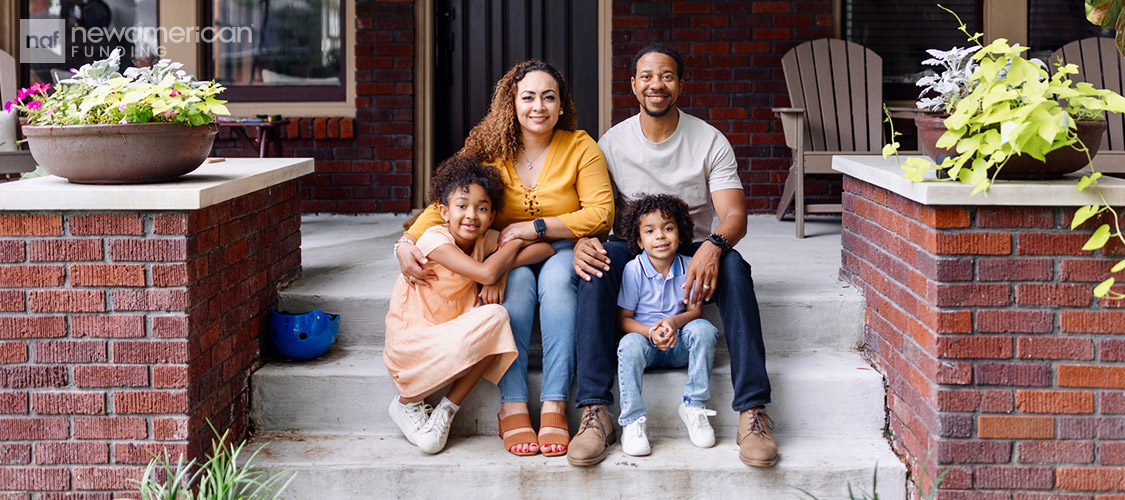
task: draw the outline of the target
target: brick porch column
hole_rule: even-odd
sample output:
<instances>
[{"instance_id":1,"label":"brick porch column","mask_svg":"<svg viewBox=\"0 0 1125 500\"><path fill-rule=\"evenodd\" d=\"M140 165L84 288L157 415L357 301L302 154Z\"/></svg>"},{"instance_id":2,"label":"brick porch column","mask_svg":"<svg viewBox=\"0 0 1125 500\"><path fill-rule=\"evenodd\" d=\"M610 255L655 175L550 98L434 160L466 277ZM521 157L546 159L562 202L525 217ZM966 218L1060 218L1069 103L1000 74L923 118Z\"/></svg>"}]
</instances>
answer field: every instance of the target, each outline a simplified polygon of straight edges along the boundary
<instances>
[{"instance_id":1,"label":"brick porch column","mask_svg":"<svg viewBox=\"0 0 1125 500\"><path fill-rule=\"evenodd\" d=\"M139 478L152 452L186 453L188 459L201 456L213 436L206 422L241 439L248 425L249 374L260 365L261 340L278 285L296 277L300 269L300 219L297 178L314 170L312 159L239 159L205 166L176 183L126 186L83 186L48 177L0 185L0 499L107 499L132 488L127 479ZM45 492L83 492L77 496L56 496Z\"/></svg>"},{"instance_id":2,"label":"brick porch column","mask_svg":"<svg viewBox=\"0 0 1125 500\"><path fill-rule=\"evenodd\" d=\"M1108 277L1109 268L1125 255L1121 245L1111 244L1104 255L1080 250L1096 224L1081 232L1068 229L1075 208L1095 202L1096 194L1076 191L1074 179L1034 183L999 183L989 192L970 197L971 186L952 183L914 183L905 180L894 158L836 157L833 168L845 173L842 274L863 291L867 302L865 340L867 352L887 379L890 428L895 448L906 457L917 479L920 464L929 457L922 483L928 485L941 471L946 473L937 498L997 500L1125 500L1125 332L1125 305L1093 298L1092 286ZM1112 206L1125 208L1125 180L1104 177L1101 186Z\"/></svg>"}]
</instances>

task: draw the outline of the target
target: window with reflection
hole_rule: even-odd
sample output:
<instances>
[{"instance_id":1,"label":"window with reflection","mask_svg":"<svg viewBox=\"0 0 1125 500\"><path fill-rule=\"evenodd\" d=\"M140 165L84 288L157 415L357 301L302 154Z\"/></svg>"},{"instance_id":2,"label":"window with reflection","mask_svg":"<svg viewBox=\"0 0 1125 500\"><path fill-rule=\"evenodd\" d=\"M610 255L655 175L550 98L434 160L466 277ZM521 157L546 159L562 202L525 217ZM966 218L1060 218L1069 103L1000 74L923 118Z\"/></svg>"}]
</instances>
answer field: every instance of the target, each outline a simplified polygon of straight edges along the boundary
<instances>
[{"instance_id":1,"label":"window with reflection","mask_svg":"<svg viewBox=\"0 0 1125 500\"><path fill-rule=\"evenodd\" d=\"M50 83L70 76L69 68L76 68L84 64L107 57L116 47L123 50L122 69L131 66L148 66L160 59L158 13L158 0L23 0L21 4L21 17L29 19L57 19L63 21L65 42L59 48L66 62L55 64L21 64L21 74L22 86L37 82Z\"/></svg>"},{"instance_id":2,"label":"window with reflection","mask_svg":"<svg viewBox=\"0 0 1125 500\"><path fill-rule=\"evenodd\" d=\"M217 33L237 33L249 28L251 37L214 37L209 46L211 76L229 88L224 98L239 101L341 101L345 99L344 20L341 0L209 0L209 16Z\"/></svg>"}]
</instances>

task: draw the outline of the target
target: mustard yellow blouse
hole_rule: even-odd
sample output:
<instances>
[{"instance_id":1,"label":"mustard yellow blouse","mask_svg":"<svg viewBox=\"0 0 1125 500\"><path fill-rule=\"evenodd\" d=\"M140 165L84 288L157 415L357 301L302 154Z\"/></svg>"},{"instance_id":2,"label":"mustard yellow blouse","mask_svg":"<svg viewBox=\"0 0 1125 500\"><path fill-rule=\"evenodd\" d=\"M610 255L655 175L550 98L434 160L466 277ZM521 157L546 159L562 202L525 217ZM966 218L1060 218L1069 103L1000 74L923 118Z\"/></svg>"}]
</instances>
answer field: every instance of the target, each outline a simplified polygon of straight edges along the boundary
<instances>
[{"instance_id":1,"label":"mustard yellow blouse","mask_svg":"<svg viewBox=\"0 0 1125 500\"><path fill-rule=\"evenodd\" d=\"M518 176L510 160L497 165L506 184L504 205L491 226L499 230L514 222L530 221L539 218L558 217L562 223L579 237L594 235L608 232L614 218L614 203L609 176L604 158L596 143L586 132L557 130L549 145L546 159L534 186L526 186ZM406 233L418 238L429 227L443 223L435 202L426 209Z\"/></svg>"}]
</instances>

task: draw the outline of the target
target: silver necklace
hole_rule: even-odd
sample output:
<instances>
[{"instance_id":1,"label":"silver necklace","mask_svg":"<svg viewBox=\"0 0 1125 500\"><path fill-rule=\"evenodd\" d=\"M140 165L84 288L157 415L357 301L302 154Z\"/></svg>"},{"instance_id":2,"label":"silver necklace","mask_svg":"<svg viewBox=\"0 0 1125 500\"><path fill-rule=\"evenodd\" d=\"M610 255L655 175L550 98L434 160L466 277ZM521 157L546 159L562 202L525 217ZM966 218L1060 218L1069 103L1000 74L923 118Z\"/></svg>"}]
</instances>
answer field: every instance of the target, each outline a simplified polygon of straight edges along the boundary
<instances>
[{"instance_id":1,"label":"silver necklace","mask_svg":"<svg viewBox=\"0 0 1125 500\"><path fill-rule=\"evenodd\" d=\"M536 155L533 159L528 159L525 151L523 155L524 157L527 169L530 170L534 168L534 162L538 160L549 148L549 144L542 149L540 153Z\"/></svg>"}]
</instances>

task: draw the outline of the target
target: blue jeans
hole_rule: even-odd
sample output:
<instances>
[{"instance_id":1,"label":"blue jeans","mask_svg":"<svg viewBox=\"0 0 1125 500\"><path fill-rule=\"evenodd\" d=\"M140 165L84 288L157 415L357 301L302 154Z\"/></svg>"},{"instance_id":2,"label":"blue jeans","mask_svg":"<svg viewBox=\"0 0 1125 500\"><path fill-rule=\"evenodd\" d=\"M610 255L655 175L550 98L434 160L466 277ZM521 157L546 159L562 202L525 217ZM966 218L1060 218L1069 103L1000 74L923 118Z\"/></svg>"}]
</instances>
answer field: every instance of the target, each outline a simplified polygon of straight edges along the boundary
<instances>
[{"instance_id":1,"label":"blue jeans","mask_svg":"<svg viewBox=\"0 0 1125 500\"><path fill-rule=\"evenodd\" d=\"M767 374L760 316L749 265L736 250L731 250L721 258L717 286L713 299L718 305L731 360L731 374L734 393L732 408L737 412L768 404L770 400L770 385ZM578 290L577 347L578 353L576 406L580 407L592 404L613 404L611 391L616 370L615 348L619 335L616 325L617 299L623 268L632 256L624 242L610 241L604 245L611 262L611 270L601 278L593 277L589 282L580 279ZM690 247L693 254L702 242L697 242Z\"/></svg>"},{"instance_id":2,"label":"blue jeans","mask_svg":"<svg viewBox=\"0 0 1125 500\"><path fill-rule=\"evenodd\" d=\"M684 386L683 401L687 406L703 407L710 400L709 379L713 365L718 330L708 320L700 318L687 323L680 331L676 345L666 351L661 351L646 337L637 333L628 333L620 340L617 352L618 364L618 375L621 403L618 424L625 427L646 415L647 409L642 397L642 387L643 373L646 368L673 368L688 367L688 379Z\"/></svg>"},{"instance_id":3,"label":"blue jeans","mask_svg":"<svg viewBox=\"0 0 1125 500\"><path fill-rule=\"evenodd\" d=\"M573 242L566 240L552 242L555 254L542 263L515 268L509 272L505 289L503 305L508 312L518 355L498 384L502 402L527 402L529 397L527 382L528 350L536 312L538 308L543 345L543 384L540 401L564 401L568 399L575 368L575 321L577 314L577 284L579 280L573 269Z\"/></svg>"}]
</instances>

